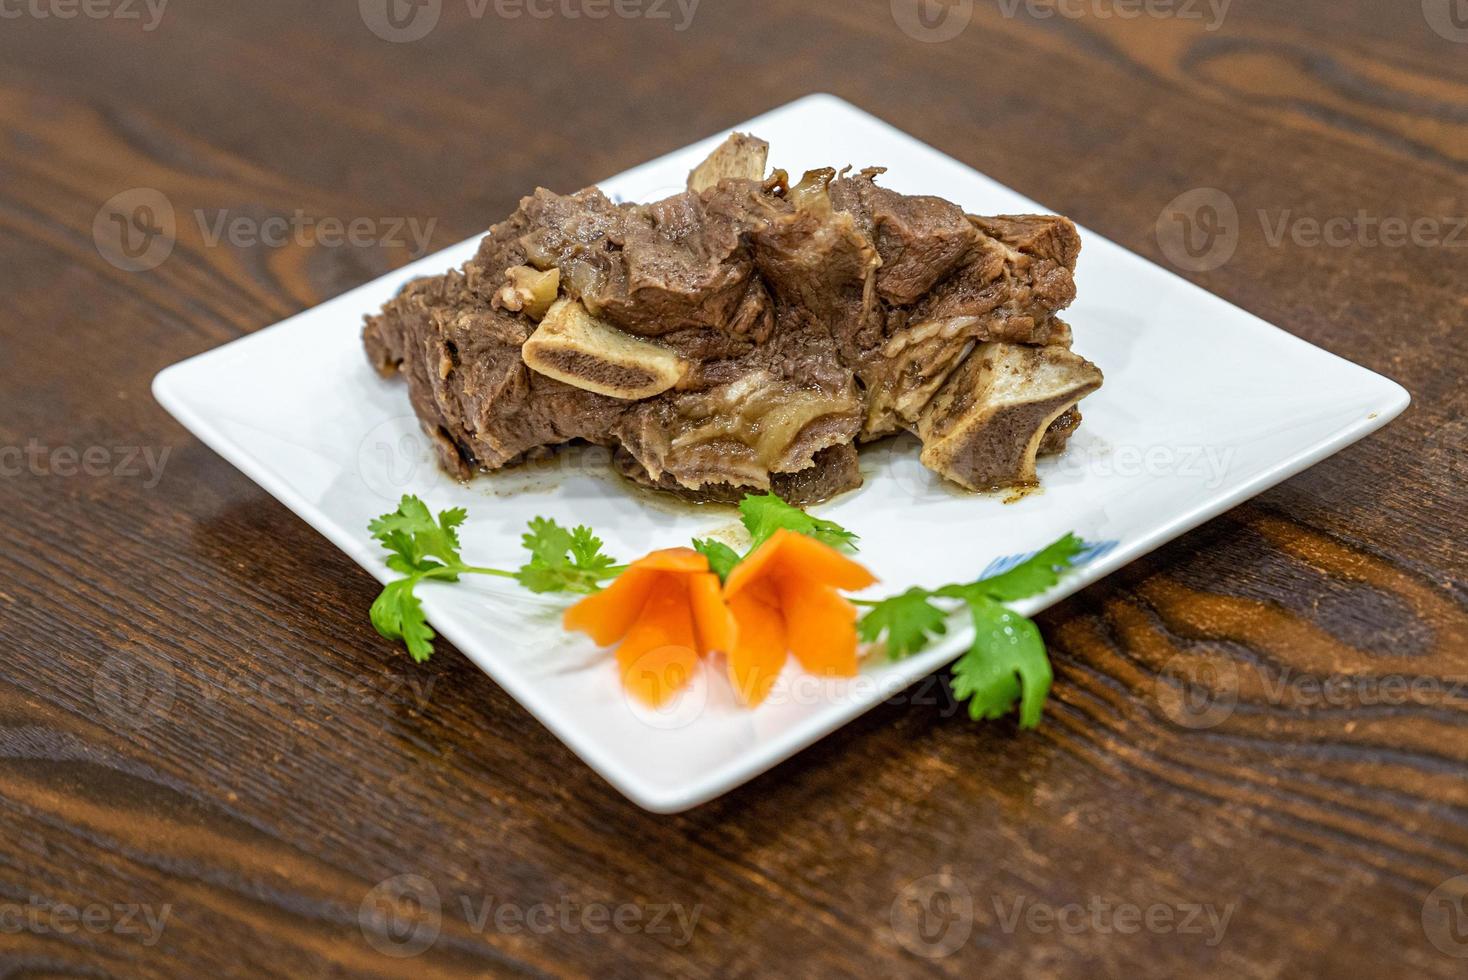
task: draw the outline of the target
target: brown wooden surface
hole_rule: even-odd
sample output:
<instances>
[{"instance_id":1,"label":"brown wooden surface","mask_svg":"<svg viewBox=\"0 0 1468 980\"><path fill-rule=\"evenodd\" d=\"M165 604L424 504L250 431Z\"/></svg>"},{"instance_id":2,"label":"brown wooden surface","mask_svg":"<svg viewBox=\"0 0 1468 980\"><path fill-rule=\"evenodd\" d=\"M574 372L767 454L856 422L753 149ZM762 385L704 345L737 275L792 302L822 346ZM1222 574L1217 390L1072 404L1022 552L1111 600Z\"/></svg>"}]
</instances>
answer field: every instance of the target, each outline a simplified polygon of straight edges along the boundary
<instances>
[{"instance_id":1,"label":"brown wooden surface","mask_svg":"<svg viewBox=\"0 0 1468 980\"><path fill-rule=\"evenodd\" d=\"M161 23L22 15L0 22L0 445L169 451L162 478L44 473L53 460L4 477L0 524L0 974L7 976L933 975L1006 976L1463 976L1468 960L1445 955L1430 891L1468 869L1468 697L1449 682L1468 676L1464 494L1468 486L1467 247L1272 246L1253 214L1448 218L1468 214L1468 45L1435 30L1416 0L1236 0L1219 31L1182 18L1038 18L983 1L958 39L924 44L900 32L886 2L704 2L684 32L670 20L469 17L464 0L446 0L441 26L414 44L374 37L352 1L196 0L168 7ZM1195 281L1310 341L1402 381L1416 404L1391 427L1042 616L1059 679L1041 731L974 725L943 710L941 684L876 711L746 787L680 818L650 816L627 803L453 649L417 669L369 628L370 577L170 419L148 394L156 370L308 307L407 261L409 248L208 245L188 214L434 218L434 249L484 229L535 184L572 190L811 91L832 91L1138 252L1166 263L1153 229L1165 204L1192 187L1222 188L1245 214L1237 255ZM176 251L155 270L122 272L94 247L93 218L112 195L139 186L163 192L181 215ZM442 935L418 957L388 958L364 938L358 911L375 884L405 873L428 881L442 902ZM538 933L475 925L482 904L700 908L694 935L555 927ZM1192 931L1003 924L1015 905L1234 909L1220 943ZM903 925L933 874L954 902L973 897L966 944L952 956L915 956ZM1168 713L1178 653L1212 664L1239 709L1213 728L1188 728ZM1429 690L1402 703L1322 705L1280 679L1417 679ZM169 912L156 944L126 927L115 904ZM70 928L56 904L98 909L95 928Z\"/></svg>"}]
</instances>

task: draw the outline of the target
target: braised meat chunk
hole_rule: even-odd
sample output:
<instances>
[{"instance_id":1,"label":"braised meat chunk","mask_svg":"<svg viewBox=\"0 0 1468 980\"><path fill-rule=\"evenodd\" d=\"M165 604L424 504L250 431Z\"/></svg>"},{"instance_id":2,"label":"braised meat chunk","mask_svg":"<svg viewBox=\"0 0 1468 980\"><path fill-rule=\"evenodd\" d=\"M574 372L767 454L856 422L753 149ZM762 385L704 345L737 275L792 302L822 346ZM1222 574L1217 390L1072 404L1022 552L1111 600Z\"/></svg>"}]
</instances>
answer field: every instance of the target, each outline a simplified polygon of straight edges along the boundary
<instances>
[{"instance_id":1,"label":"braised meat chunk","mask_svg":"<svg viewBox=\"0 0 1468 980\"><path fill-rule=\"evenodd\" d=\"M566 196L539 189L483 240L476 256L460 269L410 283L366 324L363 343L380 374L405 377L414 410L444 469L461 478L498 469L578 440L614 449L614 468L631 481L698 500L736 500L747 492L774 491L794 503L815 503L860 485L857 444L907 430L923 440L922 463L958 485L977 490L1032 484L1038 455L1061 451L1081 419L1075 405L1103 383L1100 370L1070 350L1072 330L1058 315L1074 299L1079 236L1070 220L1056 216L975 216L938 197L902 195L878 185L882 170L809 172L793 186L782 170L766 175L767 143L737 133L690 174L687 191L651 204L615 204L594 187Z\"/></svg>"}]
</instances>

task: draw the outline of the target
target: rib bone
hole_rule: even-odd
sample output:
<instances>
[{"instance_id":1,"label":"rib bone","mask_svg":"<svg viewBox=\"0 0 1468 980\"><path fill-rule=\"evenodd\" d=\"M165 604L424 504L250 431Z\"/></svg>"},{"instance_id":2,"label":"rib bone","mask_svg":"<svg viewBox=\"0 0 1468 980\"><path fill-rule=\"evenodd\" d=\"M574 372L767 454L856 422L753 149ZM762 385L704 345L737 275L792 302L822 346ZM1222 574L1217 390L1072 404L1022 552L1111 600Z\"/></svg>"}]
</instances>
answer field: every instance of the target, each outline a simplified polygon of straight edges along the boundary
<instances>
[{"instance_id":1,"label":"rib bone","mask_svg":"<svg viewBox=\"0 0 1468 980\"><path fill-rule=\"evenodd\" d=\"M1036 458L1049 425L1102 384L1102 372L1091 363L1061 346L1036 347L989 341L977 346L946 382L919 419L917 433L924 443L921 462L945 477L973 491L1036 484Z\"/></svg>"},{"instance_id":2,"label":"rib bone","mask_svg":"<svg viewBox=\"0 0 1468 980\"><path fill-rule=\"evenodd\" d=\"M688 364L675 353L654 343L629 335L595 318L577 300L561 299L552 305L533 334L524 343L521 352L524 361L532 370L583 390L623 400L635 400L653 397L673 388L688 370Z\"/></svg>"}]
</instances>

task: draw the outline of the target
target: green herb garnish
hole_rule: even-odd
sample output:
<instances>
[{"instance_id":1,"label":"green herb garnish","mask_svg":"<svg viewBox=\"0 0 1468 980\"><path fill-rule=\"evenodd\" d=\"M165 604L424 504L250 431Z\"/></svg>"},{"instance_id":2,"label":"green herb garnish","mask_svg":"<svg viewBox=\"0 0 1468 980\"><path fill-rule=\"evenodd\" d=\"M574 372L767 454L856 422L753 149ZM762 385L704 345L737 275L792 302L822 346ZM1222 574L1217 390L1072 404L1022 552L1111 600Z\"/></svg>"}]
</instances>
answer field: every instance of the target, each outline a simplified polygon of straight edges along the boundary
<instances>
[{"instance_id":1,"label":"green herb garnish","mask_svg":"<svg viewBox=\"0 0 1468 980\"><path fill-rule=\"evenodd\" d=\"M756 549L778 530L783 529L806 535L841 551L855 552L858 536L833 522L816 518L787 503L775 494L745 496L739 506L742 520L752 539L752 549Z\"/></svg>"},{"instance_id":2,"label":"green herb garnish","mask_svg":"<svg viewBox=\"0 0 1468 980\"><path fill-rule=\"evenodd\" d=\"M1018 702L1021 728L1034 728L1039 722L1053 677L1043 640L1035 623L1007 608L1004 604L1043 593L1056 585L1064 571L1072 567L1086 545L1074 535L1067 535L1010 570L971 583L950 585L933 591L917 588L880 602L857 602L870 608L857 624L860 637L871 643L885 636L888 656L895 661L924 649L936 637L946 633L950 610L934 603L934 599L961 599L972 618L976 633L972 647L953 666L953 691L960 701L967 700L970 716L975 720L999 718L1009 713Z\"/></svg>"},{"instance_id":3,"label":"green herb garnish","mask_svg":"<svg viewBox=\"0 0 1468 980\"><path fill-rule=\"evenodd\" d=\"M388 584L370 608L370 619L383 638L402 641L415 661L424 662L432 655L435 634L428 622L414 588L422 581L456 582L465 573L514 579L535 593L564 592L587 594L598 591L600 582L620 574L614 559L602 553L602 543L586 526L567 530L551 520L535 518L521 541L532 557L516 572L468 565L461 559L458 529L468 517L461 507L441 511L436 519L422 499L405 494L396 510L369 523L370 534L388 551L387 566L405 577Z\"/></svg>"},{"instance_id":4,"label":"green herb garnish","mask_svg":"<svg viewBox=\"0 0 1468 980\"><path fill-rule=\"evenodd\" d=\"M721 581L725 580L732 569L741 561L743 556L727 544L711 539L694 539L693 544L694 549L707 558L711 571L718 575Z\"/></svg>"},{"instance_id":5,"label":"green herb garnish","mask_svg":"<svg viewBox=\"0 0 1468 980\"><path fill-rule=\"evenodd\" d=\"M603 542L587 527L580 525L568 531L552 520L537 518L530 521L529 530L522 538L523 545L531 554L531 560L519 570L515 577L525 587L536 593L563 592L590 594L600 590L600 581L617 576L616 560L602 552Z\"/></svg>"},{"instance_id":6,"label":"green herb garnish","mask_svg":"<svg viewBox=\"0 0 1468 980\"><path fill-rule=\"evenodd\" d=\"M1018 706L1021 728L1034 728L1039 722L1054 675L1037 625L1004 605L1047 592L1076 561L1086 545L1074 535L1067 535L1011 569L977 581L929 590L917 588L879 602L855 601L868 609L856 625L860 638L869 642L884 640L889 659L899 660L917 653L948 631L949 618L966 607L975 628L974 645L954 663L952 689L974 720L1002 718ZM402 641L418 663L431 657L435 636L414 589L422 581L456 582L462 574L477 574L512 579L532 592L589 595L626 569L603 551L603 543L589 527L565 528L553 520L536 517L521 538L530 558L516 571L472 566L462 561L458 531L468 516L462 508L450 508L435 516L419 498L405 494L396 510L371 521L369 530L388 552L387 566L404 577L387 584L370 609L371 620L382 637ZM856 551L857 536L834 522L814 518L771 494L744 497L739 510L755 550L782 527L844 551ZM692 544L722 581L745 556L716 539L699 539Z\"/></svg>"},{"instance_id":7,"label":"green herb garnish","mask_svg":"<svg viewBox=\"0 0 1468 980\"><path fill-rule=\"evenodd\" d=\"M728 545L713 539L694 539L693 548L708 559L710 569L723 581L739 563L781 529L802 534L842 551L855 553L858 536L832 521L815 518L772 493L761 495L746 495L739 504L741 520L751 539L750 549L743 554Z\"/></svg>"}]
</instances>

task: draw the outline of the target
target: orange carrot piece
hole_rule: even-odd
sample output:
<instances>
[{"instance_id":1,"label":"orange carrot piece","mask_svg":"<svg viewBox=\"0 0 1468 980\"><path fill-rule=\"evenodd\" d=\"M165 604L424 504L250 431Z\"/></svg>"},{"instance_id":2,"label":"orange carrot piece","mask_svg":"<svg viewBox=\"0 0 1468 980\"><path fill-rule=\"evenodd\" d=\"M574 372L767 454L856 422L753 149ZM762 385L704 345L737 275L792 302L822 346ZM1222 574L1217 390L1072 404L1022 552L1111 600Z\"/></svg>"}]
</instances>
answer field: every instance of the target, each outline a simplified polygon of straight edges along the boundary
<instances>
[{"instance_id":1,"label":"orange carrot piece","mask_svg":"<svg viewBox=\"0 0 1468 980\"><path fill-rule=\"evenodd\" d=\"M856 621L856 609L829 586L795 575L781 577L777 587L783 608L786 612L787 636L790 648L804 670L814 675L853 676L858 672Z\"/></svg>"},{"instance_id":2,"label":"orange carrot piece","mask_svg":"<svg viewBox=\"0 0 1468 980\"><path fill-rule=\"evenodd\" d=\"M732 599L773 567L772 563L778 558L783 534L788 533L783 530L778 531L736 565L725 579L724 592L727 599Z\"/></svg>"},{"instance_id":3,"label":"orange carrot piece","mask_svg":"<svg viewBox=\"0 0 1468 980\"><path fill-rule=\"evenodd\" d=\"M697 663L693 618L689 603L688 586L682 577L664 574L648 599L641 614L616 652L624 685L630 694L655 707L662 704L691 682Z\"/></svg>"},{"instance_id":4,"label":"orange carrot piece","mask_svg":"<svg viewBox=\"0 0 1468 980\"><path fill-rule=\"evenodd\" d=\"M728 658L729 676L736 693L746 706L753 707L764 701L787 660L786 624L773 589L767 582L758 582L746 588L728 601L738 626L735 642Z\"/></svg>"},{"instance_id":5,"label":"orange carrot piece","mask_svg":"<svg viewBox=\"0 0 1468 980\"><path fill-rule=\"evenodd\" d=\"M567 609L563 617L563 627L567 630L587 633L599 647L609 646L625 637L641 615L655 587L664 579L673 577L664 572L634 567L630 567L603 591L587 597Z\"/></svg>"},{"instance_id":6,"label":"orange carrot piece","mask_svg":"<svg viewBox=\"0 0 1468 980\"><path fill-rule=\"evenodd\" d=\"M776 536L783 535L780 545L779 568L787 576L796 576L845 591L857 591L875 584L877 580L866 568L831 547L805 535L782 530Z\"/></svg>"},{"instance_id":7,"label":"orange carrot piece","mask_svg":"<svg viewBox=\"0 0 1468 980\"><path fill-rule=\"evenodd\" d=\"M688 586L699 652L705 654L717 651L727 653L734 649L736 629L735 617L723 599L719 577L711 572L689 576Z\"/></svg>"},{"instance_id":8,"label":"orange carrot piece","mask_svg":"<svg viewBox=\"0 0 1468 980\"><path fill-rule=\"evenodd\" d=\"M860 590L878 581L867 569L834 549L805 535L780 528L767 541L737 565L729 575L725 587L725 595L732 598L754 581L771 574L800 576L843 590Z\"/></svg>"},{"instance_id":9,"label":"orange carrot piece","mask_svg":"<svg viewBox=\"0 0 1468 980\"><path fill-rule=\"evenodd\" d=\"M636 622L660 578L673 577L672 573L708 573L707 558L689 548L675 548L654 552L633 563L605 590L580 601L567 610L563 618L563 625L566 630L585 632L600 646L609 646L624 637Z\"/></svg>"},{"instance_id":10,"label":"orange carrot piece","mask_svg":"<svg viewBox=\"0 0 1468 980\"><path fill-rule=\"evenodd\" d=\"M678 547L652 552L630 565L629 568L644 568L652 570L685 573L699 573L708 571L707 557L690 548Z\"/></svg>"}]
</instances>

